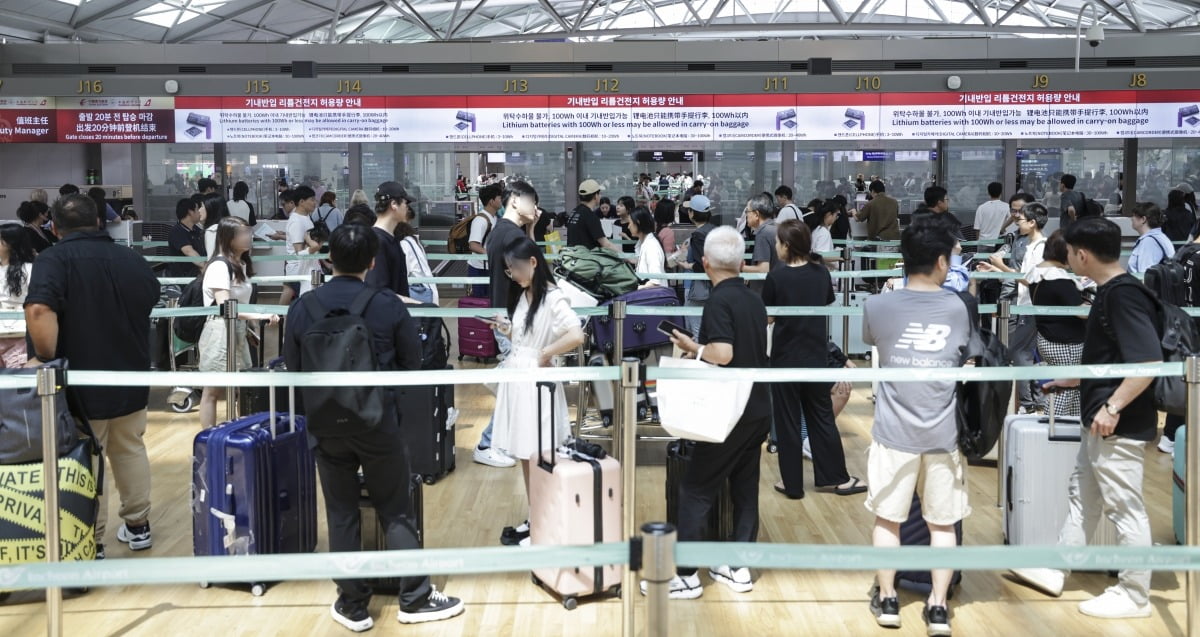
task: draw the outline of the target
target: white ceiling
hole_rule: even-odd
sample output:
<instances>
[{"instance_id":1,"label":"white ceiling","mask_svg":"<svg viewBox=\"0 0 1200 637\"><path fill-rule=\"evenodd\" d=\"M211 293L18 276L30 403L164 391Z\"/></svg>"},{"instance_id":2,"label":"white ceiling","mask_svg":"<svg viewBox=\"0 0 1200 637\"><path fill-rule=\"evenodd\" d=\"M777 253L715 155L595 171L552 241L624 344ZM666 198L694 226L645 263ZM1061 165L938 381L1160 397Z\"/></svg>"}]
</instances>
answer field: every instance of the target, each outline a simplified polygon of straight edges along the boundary
<instances>
[{"instance_id":1,"label":"white ceiling","mask_svg":"<svg viewBox=\"0 0 1200 637\"><path fill-rule=\"evenodd\" d=\"M605 41L625 39L714 40L801 38L974 37L1073 37L1081 5L1091 4L1083 14L1083 29L1091 25L1093 12L1109 34L1160 33L1197 34L1200 30L1200 0L955 0L132 0L0 0L0 37L9 42L120 41L165 43L284 42L300 43L461 41L466 40L513 41Z\"/></svg>"}]
</instances>

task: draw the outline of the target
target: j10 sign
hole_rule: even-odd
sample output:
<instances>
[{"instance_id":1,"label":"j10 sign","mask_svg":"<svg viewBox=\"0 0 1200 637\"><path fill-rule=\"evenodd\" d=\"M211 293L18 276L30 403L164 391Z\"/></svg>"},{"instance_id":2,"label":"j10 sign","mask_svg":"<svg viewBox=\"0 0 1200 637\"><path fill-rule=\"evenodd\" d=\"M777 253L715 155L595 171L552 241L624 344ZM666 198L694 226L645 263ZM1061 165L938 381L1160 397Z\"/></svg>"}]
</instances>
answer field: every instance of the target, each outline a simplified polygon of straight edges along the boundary
<instances>
[{"instance_id":1,"label":"j10 sign","mask_svg":"<svg viewBox=\"0 0 1200 637\"><path fill-rule=\"evenodd\" d=\"M631 141L986 139L1185 137L1200 135L1200 90L1058 91L735 95L731 94L359 97L314 97L0 98L0 142L104 142L193 143Z\"/></svg>"}]
</instances>

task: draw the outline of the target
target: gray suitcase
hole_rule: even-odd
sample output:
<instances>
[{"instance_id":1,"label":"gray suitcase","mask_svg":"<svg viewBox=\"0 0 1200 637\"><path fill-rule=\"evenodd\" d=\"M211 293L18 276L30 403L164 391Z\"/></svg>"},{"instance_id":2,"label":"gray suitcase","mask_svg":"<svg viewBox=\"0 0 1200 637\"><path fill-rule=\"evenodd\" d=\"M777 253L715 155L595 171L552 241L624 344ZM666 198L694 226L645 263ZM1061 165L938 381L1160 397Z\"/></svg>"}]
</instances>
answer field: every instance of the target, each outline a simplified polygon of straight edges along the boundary
<instances>
[{"instance_id":1,"label":"gray suitcase","mask_svg":"<svg viewBox=\"0 0 1200 637\"><path fill-rule=\"evenodd\" d=\"M1068 512L1068 484L1075 467L1082 431L1079 417L1055 418L1051 412L1048 417L1034 414L1008 416L1005 421L1005 455L1003 459L1004 495L1003 519L1005 543L1013 545L1055 545ZM1090 533L1090 545L1117 545L1116 529L1112 522L1102 517L1097 529Z\"/></svg>"}]
</instances>

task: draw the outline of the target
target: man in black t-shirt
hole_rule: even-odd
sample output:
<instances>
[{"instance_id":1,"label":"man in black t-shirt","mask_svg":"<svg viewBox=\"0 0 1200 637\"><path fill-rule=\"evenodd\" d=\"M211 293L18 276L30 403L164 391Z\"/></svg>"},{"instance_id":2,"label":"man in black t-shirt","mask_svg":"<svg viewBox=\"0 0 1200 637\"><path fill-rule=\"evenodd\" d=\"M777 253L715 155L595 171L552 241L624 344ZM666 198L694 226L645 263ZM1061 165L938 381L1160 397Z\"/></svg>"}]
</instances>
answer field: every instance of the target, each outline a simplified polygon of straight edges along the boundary
<instances>
[{"instance_id":1,"label":"man in black t-shirt","mask_svg":"<svg viewBox=\"0 0 1200 637\"><path fill-rule=\"evenodd\" d=\"M366 281L367 285L384 289L389 289L403 297L408 297L409 292L406 255L395 236L395 229L400 223L408 220L411 201L405 188L397 182L389 181L379 185L375 196L377 217L374 230L379 239L379 251L373 267L367 274Z\"/></svg>"},{"instance_id":2,"label":"man in black t-shirt","mask_svg":"<svg viewBox=\"0 0 1200 637\"><path fill-rule=\"evenodd\" d=\"M697 442L679 487L678 532L680 541L718 541L755 542L758 534L758 506L761 446L769 431L771 411L769 388L766 384L755 383L739 421L723 443ZM744 251L743 238L731 227L719 227L707 235L702 263L713 286L703 312L700 343L676 330L671 340L690 356L719 366L735 368L761 368L767 366L766 343L767 311L759 295L749 289L739 277ZM706 522L722 487L728 481L734 511L732 538L704 538ZM672 599L695 599L703 593L696 568L680 568L669 584ZM749 592L753 587L749 569L718 565L708 571L712 578L738 592Z\"/></svg>"},{"instance_id":3,"label":"man in black t-shirt","mask_svg":"<svg viewBox=\"0 0 1200 637\"><path fill-rule=\"evenodd\" d=\"M600 220L595 211L599 208L601 188L600 184L594 180L588 179L581 183L578 190L579 204L569 217L567 224L567 247L574 247L579 246L591 249L598 247L603 247L615 252L621 252L619 248L606 237Z\"/></svg>"},{"instance_id":4,"label":"man in black t-shirt","mask_svg":"<svg viewBox=\"0 0 1200 637\"><path fill-rule=\"evenodd\" d=\"M1080 387L1083 430L1081 448L1068 491L1071 511L1060 533L1060 545L1081 546L1087 543L1086 529L1092 529L1103 517L1115 522L1120 546L1151 546L1151 534L1142 488L1146 445L1156 436L1158 418L1150 386L1154 378L1054 380L1047 387ZM1162 362L1156 307L1149 290L1120 266L1121 232L1118 226L1105 218L1085 218L1072 223L1066 233L1070 265L1075 274L1092 279L1099 285L1087 323L1081 363L1085 365ZM1149 603L1150 570L1121 570L1118 583L1099 596L1079 604L1081 614L1112 619L1151 616L1152 609ZM1061 594L1066 572L1050 569L1016 569L1014 575L1038 589L1056 596Z\"/></svg>"},{"instance_id":5,"label":"man in black t-shirt","mask_svg":"<svg viewBox=\"0 0 1200 637\"><path fill-rule=\"evenodd\" d=\"M177 201L176 213L178 222L170 231L168 237L169 257L206 257L206 251L203 233L201 226L205 218L205 206L197 205L190 197ZM200 262L171 262L166 268L168 277L196 277L200 271Z\"/></svg>"}]
</instances>

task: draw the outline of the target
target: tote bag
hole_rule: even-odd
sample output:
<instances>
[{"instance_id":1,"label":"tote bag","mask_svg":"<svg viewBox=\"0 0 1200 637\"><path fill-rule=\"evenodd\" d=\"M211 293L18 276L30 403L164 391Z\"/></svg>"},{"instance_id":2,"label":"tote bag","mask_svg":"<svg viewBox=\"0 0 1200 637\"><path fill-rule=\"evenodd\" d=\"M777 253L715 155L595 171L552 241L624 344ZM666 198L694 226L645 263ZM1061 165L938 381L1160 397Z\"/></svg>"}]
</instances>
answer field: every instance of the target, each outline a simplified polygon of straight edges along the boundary
<instances>
[{"instance_id":1,"label":"tote bag","mask_svg":"<svg viewBox=\"0 0 1200 637\"><path fill-rule=\"evenodd\" d=\"M670 434L679 438L716 443L723 443L741 417L753 386L753 381L703 380L686 380L660 379L657 386L659 414L662 427ZM694 359L664 358L659 363L660 367L688 369L718 369L717 367Z\"/></svg>"}]
</instances>

